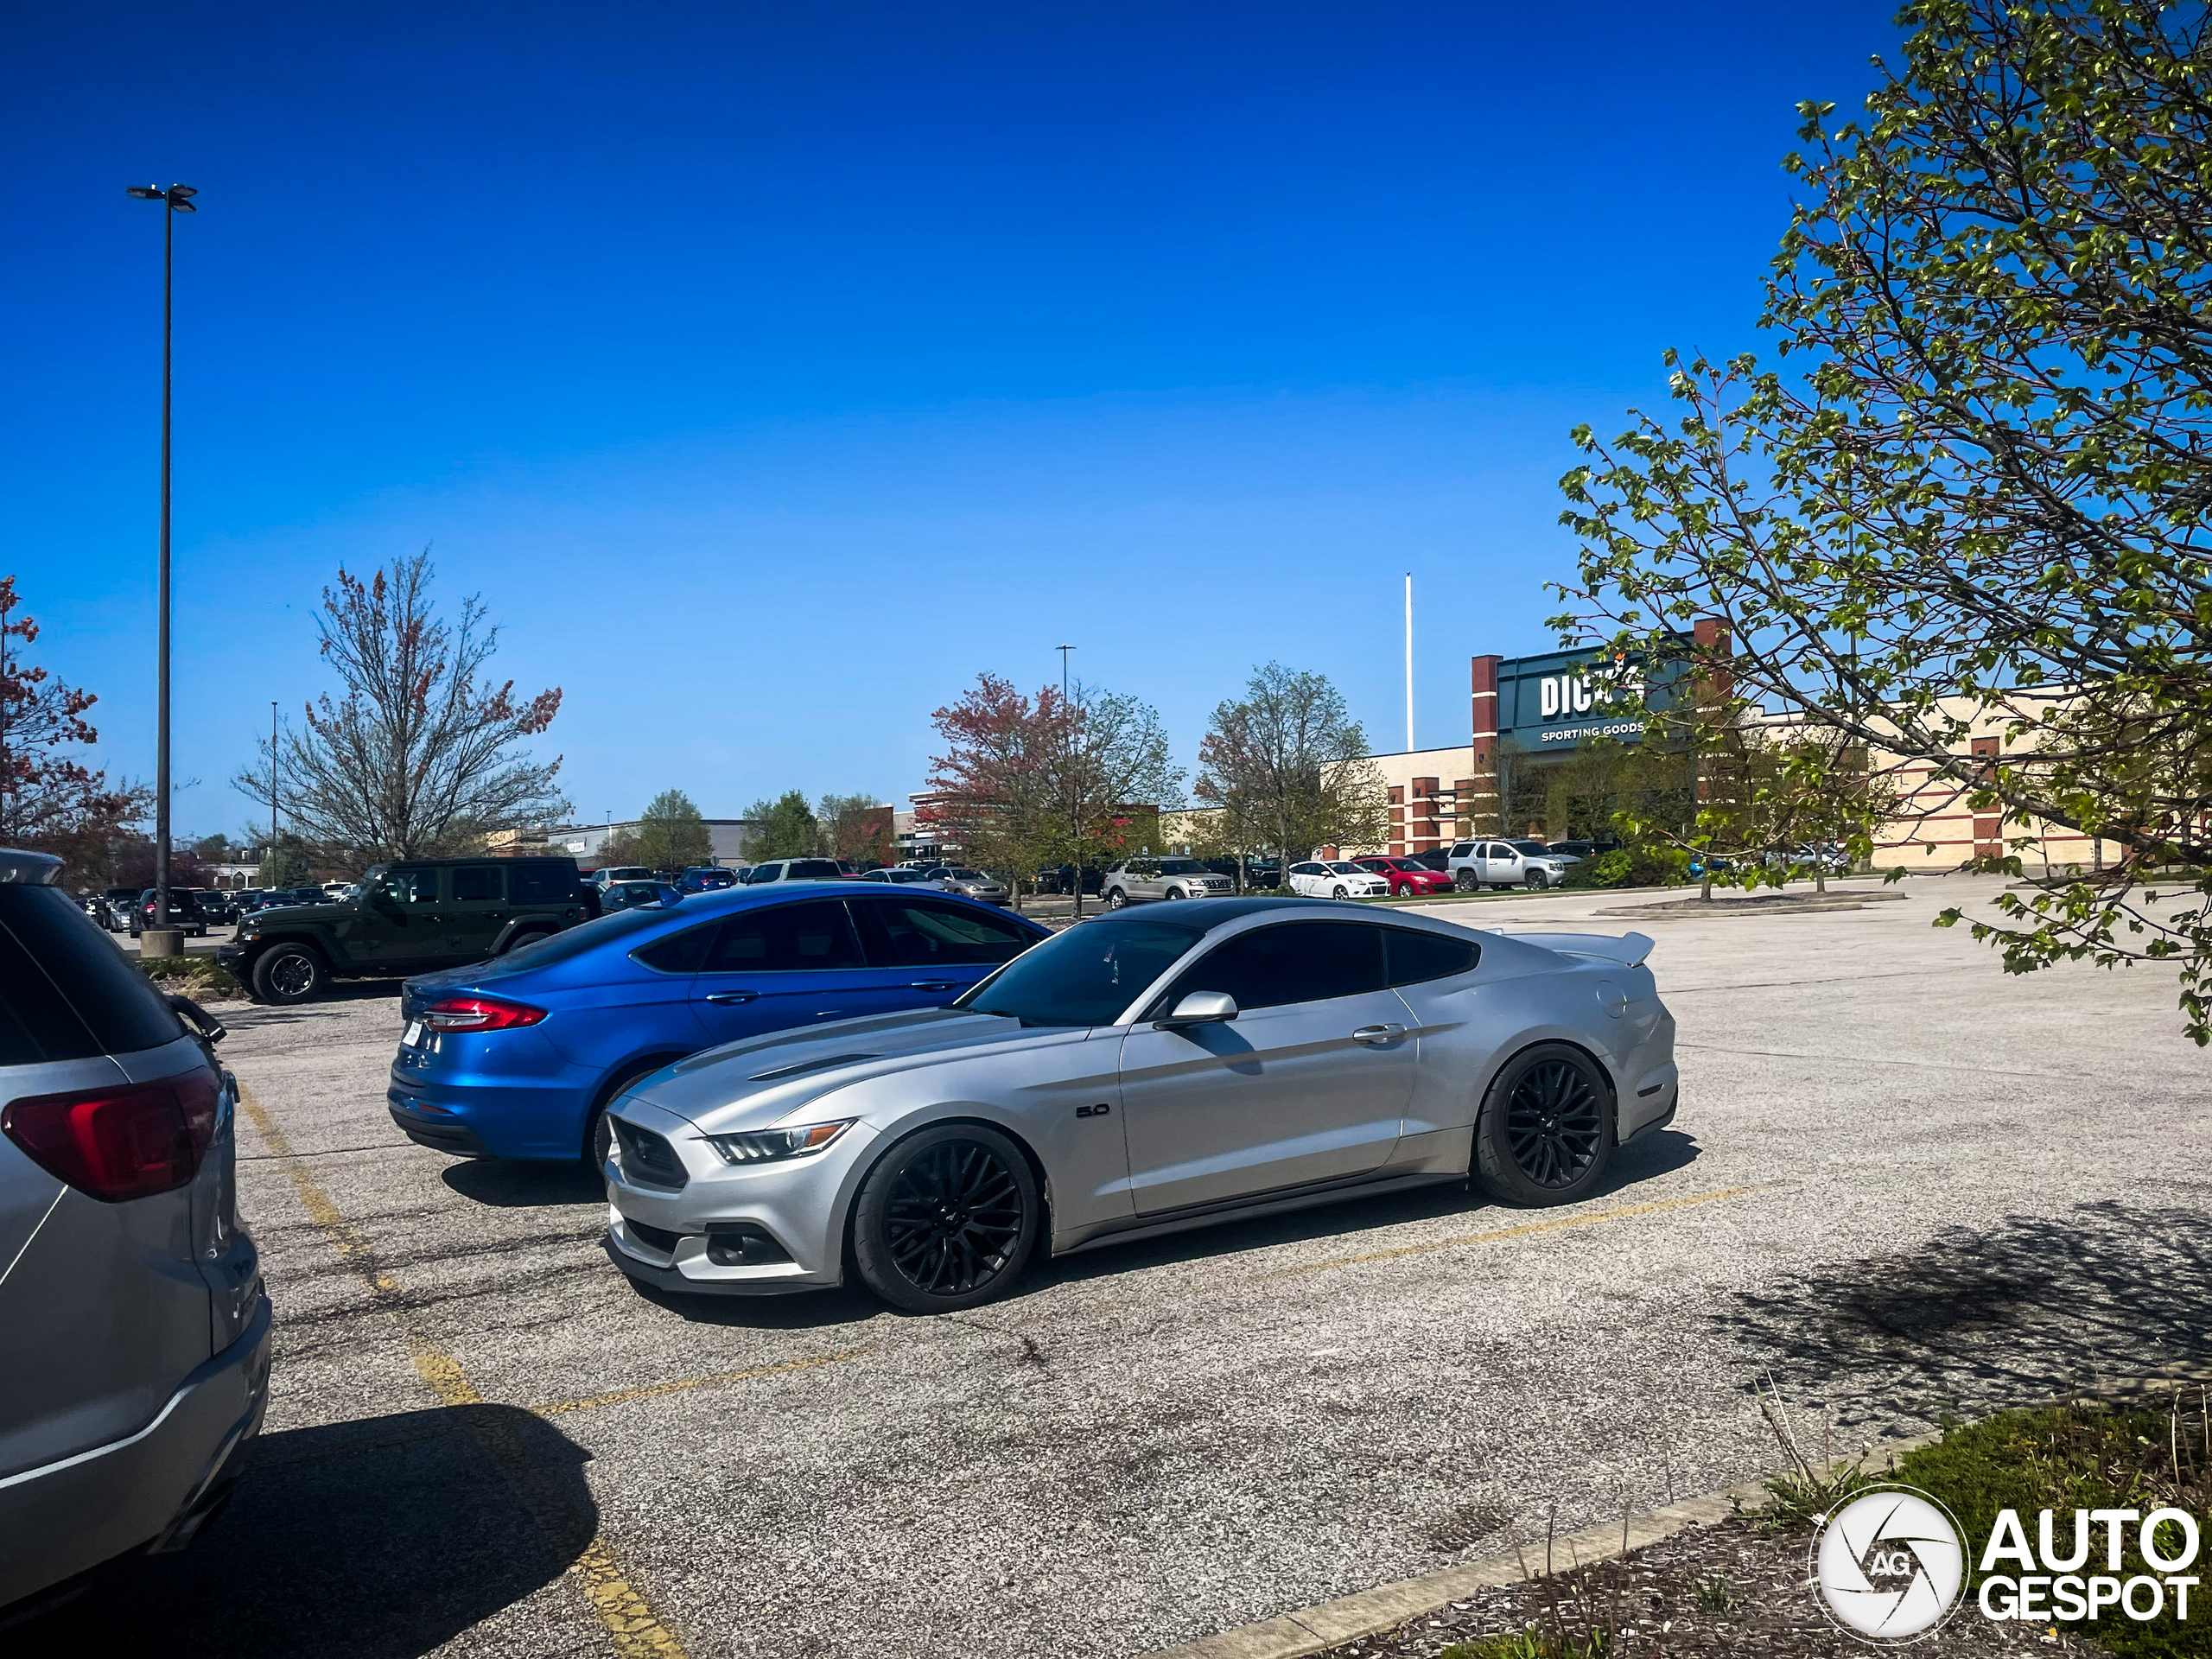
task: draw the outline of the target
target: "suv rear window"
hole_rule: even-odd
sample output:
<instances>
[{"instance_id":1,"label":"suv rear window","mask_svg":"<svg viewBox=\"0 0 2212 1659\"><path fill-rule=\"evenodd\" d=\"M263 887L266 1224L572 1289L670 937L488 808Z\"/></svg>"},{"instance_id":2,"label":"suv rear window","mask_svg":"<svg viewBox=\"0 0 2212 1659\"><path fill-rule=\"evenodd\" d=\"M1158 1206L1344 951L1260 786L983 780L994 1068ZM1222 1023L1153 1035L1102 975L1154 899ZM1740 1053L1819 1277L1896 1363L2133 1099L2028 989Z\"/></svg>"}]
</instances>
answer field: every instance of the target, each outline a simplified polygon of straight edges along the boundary
<instances>
[{"instance_id":1,"label":"suv rear window","mask_svg":"<svg viewBox=\"0 0 2212 1659\"><path fill-rule=\"evenodd\" d=\"M142 975L64 894L54 887L0 884L0 1065L61 1061L139 1052L168 1044L182 1033L177 1017Z\"/></svg>"}]
</instances>

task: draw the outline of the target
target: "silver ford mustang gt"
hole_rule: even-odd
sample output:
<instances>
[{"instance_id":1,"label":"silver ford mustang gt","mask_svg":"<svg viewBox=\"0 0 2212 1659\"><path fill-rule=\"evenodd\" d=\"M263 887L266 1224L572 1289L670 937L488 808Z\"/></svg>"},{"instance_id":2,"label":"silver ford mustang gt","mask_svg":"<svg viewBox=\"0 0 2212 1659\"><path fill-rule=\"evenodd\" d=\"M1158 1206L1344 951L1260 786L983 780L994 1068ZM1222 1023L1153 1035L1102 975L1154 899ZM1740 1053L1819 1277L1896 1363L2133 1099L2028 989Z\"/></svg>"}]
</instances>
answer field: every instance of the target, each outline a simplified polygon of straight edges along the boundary
<instances>
[{"instance_id":1,"label":"silver ford mustang gt","mask_svg":"<svg viewBox=\"0 0 2212 1659\"><path fill-rule=\"evenodd\" d=\"M849 1270L888 1302L918 1312L956 1311L1005 1294L1039 1246L1054 1254L1236 1217L1471 1177L1493 1196L1520 1205L1569 1203L1593 1192L1614 1146L1671 1121L1677 1107L1673 1020L1656 995L1644 936L1482 932L1412 913L1351 915L1329 901L1259 898L1112 913L1033 946L947 1007L836 1022L709 1049L650 1077L611 1108L609 1255L634 1279L676 1292L760 1294L837 1287Z\"/></svg>"}]
</instances>

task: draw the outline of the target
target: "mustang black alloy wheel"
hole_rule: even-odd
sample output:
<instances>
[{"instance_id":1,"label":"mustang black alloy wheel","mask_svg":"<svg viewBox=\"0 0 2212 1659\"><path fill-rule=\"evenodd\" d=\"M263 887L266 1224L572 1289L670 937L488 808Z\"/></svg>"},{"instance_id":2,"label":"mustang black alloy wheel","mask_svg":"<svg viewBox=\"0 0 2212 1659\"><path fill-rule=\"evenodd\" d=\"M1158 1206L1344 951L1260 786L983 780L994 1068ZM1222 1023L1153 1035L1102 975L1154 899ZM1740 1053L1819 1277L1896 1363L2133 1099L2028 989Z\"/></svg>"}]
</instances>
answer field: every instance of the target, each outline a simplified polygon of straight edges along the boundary
<instances>
[{"instance_id":1,"label":"mustang black alloy wheel","mask_svg":"<svg viewBox=\"0 0 2212 1659\"><path fill-rule=\"evenodd\" d=\"M975 1305L1003 1293L1034 1247L1040 1207L1035 1179L1026 1158L1007 1137L982 1125L950 1124L923 1132L895 1147L869 1173L855 1205L855 1256L863 1280L887 1300L917 1312L948 1311Z\"/></svg>"},{"instance_id":2,"label":"mustang black alloy wheel","mask_svg":"<svg viewBox=\"0 0 2212 1659\"><path fill-rule=\"evenodd\" d=\"M1484 1102L1475 1137L1474 1175L1492 1195L1520 1205L1543 1205L1573 1201L1586 1195L1601 1180L1612 1146L1613 1095L1610 1081L1586 1054L1563 1044L1543 1044L1515 1056L1496 1078Z\"/></svg>"}]
</instances>

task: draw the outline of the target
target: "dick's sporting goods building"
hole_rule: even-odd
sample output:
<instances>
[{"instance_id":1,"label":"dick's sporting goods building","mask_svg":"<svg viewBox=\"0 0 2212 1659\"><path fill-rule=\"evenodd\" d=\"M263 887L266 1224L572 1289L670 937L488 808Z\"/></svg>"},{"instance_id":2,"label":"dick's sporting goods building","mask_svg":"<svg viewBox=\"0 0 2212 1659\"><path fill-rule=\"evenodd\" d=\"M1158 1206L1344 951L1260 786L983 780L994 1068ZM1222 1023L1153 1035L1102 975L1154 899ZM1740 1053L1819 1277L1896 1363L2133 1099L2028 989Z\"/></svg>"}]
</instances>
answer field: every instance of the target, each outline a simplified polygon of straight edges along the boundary
<instances>
[{"instance_id":1,"label":"dick's sporting goods building","mask_svg":"<svg viewBox=\"0 0 2212 1659\"><path fill-rule=\"evenodd\" d=\"M1641 713L1625 713L1604 688L1622 683L1623 670L1605 652L1586 649L1517 658L1479 654L1471 659L1471 741L1464 746L1371 756L1390 789L1391 834L1388 853L1416 855L1478 832L1518 836L1531 826L1498 823L1497 763L1501 749L1516 750L1535 768L1565 760L1581 744L1603 738L1633 745L1643 736ZM1717 620L1701 620L1680 639L1685 649L1725 649L1725 630ZM1647 706L1665 707L1680 668L1655 677L1641 694Z\"/></svg>"}]
</instances>

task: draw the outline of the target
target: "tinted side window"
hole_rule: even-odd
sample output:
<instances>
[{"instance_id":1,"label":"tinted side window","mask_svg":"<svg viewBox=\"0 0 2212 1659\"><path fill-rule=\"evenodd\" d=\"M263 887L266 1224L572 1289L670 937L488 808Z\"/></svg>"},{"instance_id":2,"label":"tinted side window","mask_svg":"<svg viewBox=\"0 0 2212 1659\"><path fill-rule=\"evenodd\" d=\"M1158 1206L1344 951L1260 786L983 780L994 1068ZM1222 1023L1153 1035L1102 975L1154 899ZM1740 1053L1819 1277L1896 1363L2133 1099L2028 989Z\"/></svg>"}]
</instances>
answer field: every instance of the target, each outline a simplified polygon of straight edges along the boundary
<instances>
[{"instance_id":1,"label":"tinted side window","mask_svg":"<svg viewBox=\"0 0 2212 1659\"><path fill-rule=\"evenodd\" d=\"M1446 977L1472 970L1480 960L1480 946L1477 942L1397 927L1378 929L1384 938L1389 983L1395 987Z\"/></svg>"},{"instance_id":2,"label":"tinted side window","mask_svg":"<svg viewBox=\"0 0 2212 1659\"><path fill-rule=\"evenodd\" d=\"M683 931L638 949L632 954L636 960L661 973L684 975L696 973L706 962L720 925L711 923Z\"/></svg>"},{"instance_id":3,"label":"tinted side window","mask_svg":"<svg viewBox=\"0 0 2212 1659\"><path fill-rule=\"evenodd\" d=\"M916 899L888 899L857 901L851 906L859 920L870 963L880 966L917 967L996 964L1012 960L1031 944L1033 937L1007 920Z\"/></svg>"},{"instance_id":4,"label":"tinted side window","mask_svg":"<svg viewBox=\"0 0 2212 1659\"><path fill-rule=\"evenodd\" d=\"M519 904L563 903L574 898L577 880L570 868L565 864L541 862L518 862L511 871L513 901Z\"/></svg>"},{"instance_id":5,"label":"tinted side window","mask_svg":"<svg viewBox=\"0 0 2212 1659\"><path fill-rule=\"evenodd\" d=\"M172 1042L181 1033L178 1020L162 998L105 936L57 888L0 884L0 1064L79 1058L106 1052L131 1053Z\"/></svg>"},{"instance_id":6,"label":"tinted side window","mask_svg":"<svg viewBox=\"0 0 2212 1659\"><path fill-rule=\"evenodd\" d=\"M1384 988L1382 929L1360 923L1298 922L1255 930L1228 940L1183 975L1169 995L1168 1006L1195 991L1221 991L1233 996L1240 1008L1260 1008L1355 995Z\"/></svg>"},{"instance_id":7,"label":"tinted side window","mask_svg":"<svg viewBox=\"0 0 2212 1659\"><path fill-rule=\"evenodd\" d=\"M437 903L439 897L439 873L435 868L399 868L386 871L382 882L384 894L391 900L404 905L425 905Z\"/></svg>"},{"instance_id":8,"label":"tinted side window","mask_svg":"<svg viewBox=\"0 0 2212 1659\"><path fill-rule=\"evenodd\" d=\"M456 902L477 902L502 900L504 896L500 869L496 866L461 867L452 872L452 898Z\"/></svg>"},{"instance_id":9,"label":"tinted side window","mask_svg":"<svg viewBox=\"0 0 2212 1659\"><path fill-rule=\"evenodd\" d=\"M824 899L753 909L724 920L704 969L710 972L783 972L855 969L863 965L858 942L842 900Z\"/></svg>"}]
</instances>

